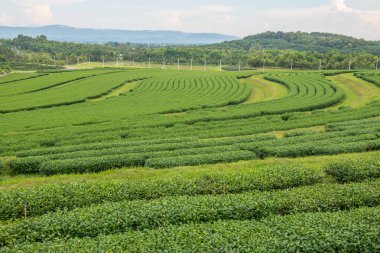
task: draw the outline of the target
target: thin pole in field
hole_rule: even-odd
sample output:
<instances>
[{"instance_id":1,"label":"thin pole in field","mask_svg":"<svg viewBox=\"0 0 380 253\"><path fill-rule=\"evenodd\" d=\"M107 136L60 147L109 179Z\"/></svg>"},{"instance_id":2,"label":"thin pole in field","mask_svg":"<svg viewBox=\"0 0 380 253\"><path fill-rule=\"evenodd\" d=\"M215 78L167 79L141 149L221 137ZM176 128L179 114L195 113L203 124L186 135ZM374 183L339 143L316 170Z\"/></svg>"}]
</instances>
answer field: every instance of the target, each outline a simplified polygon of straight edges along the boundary
<instances>
[{"instance_id":1,"label":"thin pole in field","mask_svg":"<svg viewBox=\"0 0 380 253\"><path fill-rule=\"evenodd\" d=\"M322 60L320 58L319 63L319 72L322 68Z\"/></svg>"},{"instance_id":2,"label":"thin pole in field","mask_svg":"<svg viewBox=\"0 0 380 253\"><path fill-rule=\"evenodd\" d=\"M166 66L166 59L167 58L163 57L163 67L165 70Z\"/></svg>"},{"instance_id":3,"label":"thin pole in field","mask_svg":"<svg viewBox=\"0 0 380 253\"><path fill-rule=\"evenodd\" d=\"M293 70L293 59L291 59L291 70Z\"/></svg>"},{"instance_id":4,"label":"thin pole in field","mask_svg":"<svg viewBox=\"0 0 380 253\"><path fill-rule=\"evenodd\" d=\"M103 55L103 61L102 59L103 63L103 69L105 66L105 59Z\"/></svg>"},{"instance_id":5,"label":"thin pole in field","mask_svg":"<svg viewBox=\"0 0 380 253\"><path fill-rule=\"evenodd\" d=\"M191 58L190 63L190 69L192 72L193 68L193 58Z\"/></svg>"},{"instance_id":6,"label":"thin pole in field","mask_svg":"<svg viewBox=\"0 0 380 253\"><path fill-rule=\"evenodd\" d=\"M204 71L208 70L207 69L207 60L205 60L204 65Z\"/></svg>"},{"instance_id":7,"label":"thin pole in field","mask_svg":"<svg viewBox=\"0 0 380 253\"><path fill-rule=\"evenodd\" d=\"M265 59L263 59L263 70L262 70L264 73L265 69Z\"/></svg>"},{"instance_id":8,"label":"thin pole in field","mask_svg":"<svg viewBox=\"0 0 380 253\"><path fill-rule=\"evenodd\" d=\"M148 66L150 70L151 67L151 57L149 57L149 61Z\"/></svg>"},{"instance_id":9,"label":"thin pole in field","mask_svg":"<svg viewBox=\"0 0 380 253\"><path fill-rule=\"evenodd\" d=\"M28 204L27 202L24 206L24 218L26 221L27 217L27 212Z\"/></svg>"},{"instance_id":10,"label":"thin pole in field","mask_svg":"<svg viewBox=\"0 0 380 253\"><path fill-rule=\"evenodd\" d=\"M55 54L53 57L54 61L54 65L56 65L56 59Z\"/></svg>"},{"instance_id":11,"label":"thin pole in field","mask_svg":"<svg viewBox=\"0 0 380 253\"><path fill-rule=\"evenodd\" d=\"M177 70L181 69L180 68L180 59L178 55L177 62Z\"/></svg>"}]
</instances>

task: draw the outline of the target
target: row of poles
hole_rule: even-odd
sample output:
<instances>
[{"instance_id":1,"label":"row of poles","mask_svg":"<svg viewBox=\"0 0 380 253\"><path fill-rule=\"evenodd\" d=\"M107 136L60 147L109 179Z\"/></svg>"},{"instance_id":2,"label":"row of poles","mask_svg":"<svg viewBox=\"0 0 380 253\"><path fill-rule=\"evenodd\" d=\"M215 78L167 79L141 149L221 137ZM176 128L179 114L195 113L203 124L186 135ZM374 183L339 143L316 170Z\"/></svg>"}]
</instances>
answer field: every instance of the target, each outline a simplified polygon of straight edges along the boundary
<instances>
[{"instance_id":1,"label":"row of poles","mask_svg":"<svg viewBox=\"0 0 380 253\"><path fill-rule=\"evenodd\" d=\"M149 56L148 61L148 68L152 68L151 59ZM193 70L193 58L191 58L190 63L190 70ZM177 62L177 68L179 71L180 67L180 60L178 57ZM207 60L205 60L204 63L204 69L206 72L207 68ZM164 57L162 68L166 68L166 62ZM115 65L118 67L119 67L119 60L117 57ZM68 59L66 56L65 66L69 66ZM102 62L102 66L105 67L105 60L103 56ZM91 58L89 58L88 61L88 66L91 67ZM220 59L219 69L222 70L222 62ZM77 65L79 65L80 64L79 57L77 57ZM241 69L241 62L239 59L239 72ZM133 58L132 62L132 66L135 66L135 61ZM54 62L56 65L55 55L54 57Z\"/></svg>"},{"instance_id":2,"label":"row of poles","mask_svg":"<svg viewBox=\"0 0 380 253\"><path fill-rule=\"evenodd\" d=\"M378 70L379 64L379 59L377 58L375 66L375 69ZM319 66L318 70L322 70L322 61L320 58L319 62ZM352 58L351 60L350 58L349 63L348 69L351 70L352 62ZM293 70L293 60L291 60L290 66L290 70ZM263 65L262 70L265 71L265 58L263 61ZM239 71L240 69L240 62L239 64Z\"/></svg>"},{"instance_id":3,"label":"row of poles","mask_svg":"<svg viewBox=\"0 0 380 253\"><path fill-rule=\"evenodd\" d=\"M376 59L375 69L378 70L379 68L379 58ZM352 70L352 59L349 60L348 70ZM267 60L263 59L263 63L262 70L265 71L266 65L266 61ZM177 61L177 68L179 71L180 67L180 59L178 56ZM166 68L166 60L164 56L163 58L163 63L162 68ZM190 63L190 70L193 70L193 58L191 58ZM69 66L69 61L67 56L66 55L65 62L65 66ZM151 68L151 57L149 57L148 62L148 68ZM238 70L241 71L241 61L239 58L238 66ZM320 58L319 63L319 70L322 70L322 61ZM206 72L207 68L207 60L205 60L204 63L204 69ZM290 63L290 70L293 70L293 58ZM116 66L119 67L119 57L117 57L116 60ZM91 58L88 58L88 67L91 67ZM102 62L102 66L105 67L105 59L103 56ZM220 70L222 70L222 60L220 60L219 67ZM54 65L56 65L56 57L54 56L53 55ZM132 62L132 66L135 66L135 59L133 58ZM80 63L79 57L77 57L77 65L81 64Z\"/></svg>"},{"instance_id":4,"label":"row of poles","mask_svg":"<svg viewBox=\"0 0 380 253\"><path fill-rule=\"evenodd\" d=\"M163 63L162 68L166 68L166 59L167 58L163 57ZM180 67L180 59L178 56L177 61L177 68L179 71ZM190 63L190 70L193 70L193 58L191 58ZM379 66L379 60L377 57L375 69L378 70ZM351 70L352 68L352 59L350 59L348 69ZM266 65L265 66L266 62L264 58L263 63L262 70L265 71ZM204 63L204 71L208 70L207 69L207 60L205 60ZM148 62L148 68L151 68L151 57L149 57ZM319 70L322 70L322 61L320 58L319 63ZM241 71L241 60L239 60L238 65L238 71ZM291 60L290 65L290 70L293 70L293 60ZM66 57L65 66L69 66L68 58L69 57ZM220 60L219 66L219 70L222 70L222 60ZM119 67L119 59L117 56L116 61L116 66ZM89 58L88 61L88 67L91 67L91 58ZM105 60L103 56L102 62L102 66L105 67ZM133 58L132 62L132 66L135 66L135 59ZM80 64L79 57L77 57L77 65L79 65ZM56 60L54 55L54 64L56 64Z\"/></svg>"}]
</instances>

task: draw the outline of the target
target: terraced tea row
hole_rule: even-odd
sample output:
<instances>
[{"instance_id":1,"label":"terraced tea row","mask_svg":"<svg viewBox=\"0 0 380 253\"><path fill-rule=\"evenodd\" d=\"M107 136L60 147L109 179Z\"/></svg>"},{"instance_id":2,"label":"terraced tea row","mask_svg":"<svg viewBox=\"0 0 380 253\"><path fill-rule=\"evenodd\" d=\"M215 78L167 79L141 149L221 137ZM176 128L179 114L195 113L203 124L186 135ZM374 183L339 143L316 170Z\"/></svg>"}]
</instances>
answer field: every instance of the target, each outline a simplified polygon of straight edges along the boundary
<instances>
[{"instance_id":1,"label":"terraced tea row","mask_svg":"<svg viewBox=\"0 0 380 253\"><path fill-rule=\"evenodd\" d=\"M24 187L0 190L0 199L2 203L0 207L0 220L16 219L24 216L24 205L27 203L28 218L59 210L71 210L78 207L84 207L105 202L119 202L129 200L154 199L166 196L174 196L239 193L250 191L267 191L279 189L284 189L321 183L325 181L332 181L330 177L339 182L357 182L380 178L379 160L374 158L354 160L340 160L328 163L324 170L327 174L324 174L322 168L306 166L295 162L296 165L289 164L283 165L274 165L259 167L235 168L231 169L225 168L216 170L212 167L201 169L197 168L195 172L187 171L171 174L163 174L163 171L150 171L149 176L135 178L128 176L124 178L110 177L105 181L89 181L68 175L71 181L57 184L47 183L30 187L27 183ZM104 178L104 175L99 177Z\"/></svg>"},{"instance_id":2,"label":"terraced tea row","mask_svg":"<svg viewBox=\"0 0 380 253\"><path fill-rule=\"evenodd\" d=\"M197 224L189 224L181 226L168 226L157 229L134 232L89 238L62 239L43 243L26 243L4 248L3 252L12 252L16 251L27 252L83 252L106 251L112 249L116 251L138 252L149 251L156 252L168 249L175 249L181 252L229 252L233 251L246 252L327 252L333 249L339 252L376 252L380 243L378 234L380 215L380 207L361 208L348 211L331 213L302 213L283 216L272 216L259 221L218 221L213 223Z\"/></svg>"},{"instance_id":3,"label":"terraced tea row","mask_svg":"<svg viewBox=\"0 0 380 253\"><path fill-rule=\"evenodd\" d=\"M2 84L24 80L28 79L35 78L41 75L42 74L32 73L11 73L4 76L0 77L0 84Z\"/></svg>"},{"instance_id":4,"label":"terraced tea row","mask_svg":"<svg viewBox=\"0 0 380 253\"><path fill-rule=\"evenodd\" d=\"M122 85L144 78L140 75L127 75L123 72L118 72L114 73L109 73L97 74L90 76L77 78L73 81L71 80L67 82L55 84L49 87L25 93L2 97L0 104L0 113L6 113L27 110L32 110L40 108L46 108L63 105L69 105L77 103L82 103L86 101L86 99L96 98L101 96Z\"/></svg>"},{"instance_id":5,"label":"terraced tea row","mask_svg":"<svg viewBox=\"0 0 380 253\"><path fill-rule=\"evenodd\" d=\"M341 90L334 90L334 86L320 74L309 74L313 81L305 81L302 75L289 76L289 74L283 74L275 80L284 79L290 90L289 96L281 99L250 104L246 104L226 107L229 103L236 103L242 101L248 91L244 84L232 85L242 93L234 93L217 101L212 102L211 106L223 106L223 108L199 108L208 106L209 98L192 99L177 99L188 95L183 92L175 93L162 92L166 96L151 103L150 100L156 99L150 96L143 96L144 92L137 96L133 95L136 90L125 96L120 96L97 103L76 105L33 112L34 122L26 122L22 113L7 116L5 122L1 122L2 130L10 129L14 130L19 129L28 130L85 124L89 122L98 122L100 118L104 122L113 122L122 120L124 126L138 126L163 124L168 121L175 123L190 123L219 120L248 118L268 114L276 114L294 111L304 111L327 107L332 104L338 103L343 97ZM191 80L194 80L194 74L203 80L215 77L234 78L234 74L204 73L188 74L188 73L181 74ZM179 111L193 109L183 115L175 115L171 118L161 112ZM161 79L171 82L170 72L158 73L153 72L152 75L159 75ZM42 121L47 117L52 118L51 122L41 125L35 124ZM199 95L199 91L188 94L194 97ZM154 83L158 79L153 78L145 81ZM5 123L10 121L16 122L12 125ZM311 94L305 96L308 88ZM197 90L194 86L191 90Z\"/></svg>"},{"instance_id":6,"label":"terraced tea row","mask_svg":"<svg viewBox=\"0 0 380 253\"><path fill-rule=\"evenodd\" d=\"M0 86L0 91L1 97L5 97L19 94L28 93L51 88L65 84L73 81L82 79L88 77L111 72L113 72L116 70L96 70L94 71L73 71L44 74L37 75L35 74L21 74L26 76L22 78L20 75L17 79L12 80L12 82L4 83ZM11 74L9 78L11 78L13 74Z\"/></svg>"},{"instance_id":7,"label":"terraced tea row","mask_svg":"<svg viewBox=\"0 0 380 253\"><path fill-rule=\"evenodd\" d=\"M59 210L70 210L79 207L83 207L106 202L119 202L129 200L155 199L166 196L200 195L213 194L241 193L247 191L267 191L277 189L283 189L323 182L324 175L321 170L302 166L284 165L278 166L259 168L250 168L229 170L225 169L217 171L210 169L195 173L184 172L179 174L160 176L158 171L148 178L125 178L121 180L114 178L106 181L90 182L81 180L67 183L38 185L33 187L28 186L19 188L0 191L0 199L3 203L0 207L0 220L23 218L24 206L27 202L28 217L36 216Z\"/></svg>"},{"instance_id":8,"label":"terraced tea row","mask_svg":"<svg viewBox=\"0 0 380 253\"><path fill-rule=\"evenodd\" d=\"M355 73L355 77L356 76L362 79L375 84L380 87L380 75L377 71L375 72L363 72Z\"/></svg>"},{"instance_id":9,"label":"terraced tea row","mask_svg":"<svg viewBox=\"0 0 380 253\"><path fill-rule=\"evenodd\" d=\"M372 182L337 185L317 185L302 187L290 190L256 193L231 194L214 196L192 196L164 197L156 200L128 201L117 203L113 203L79 209L67 212L58 212L24 220L6 224L0 227L0 246L10 245L13 243L50 241L58 238L93 237L103 234L111 234L137 230L151 229L163 226L179 224L209 222L221 220L258 220L271 215L282 215L296 213L323 211L321 212L344 210L359 207L380 205L380 181L376 180Z\"/></svg>"},{"instance_id":10,"label":"terraced tea row","mask_svg":"<svg viewBox=\"0 0 380 253\"><path fill-rule=\"evenodd\" d=\"M159 77L153 77L145 80L135 89L121 96L98 102L81 104L79 108L85 110L90 104L94 108L101 106L112 105L115 110L122 105L126 106L125 113L140 114L139 120L129 121L129 116L121 121L87 123L69 128L29 132L27 139L23 133L4 135L2 148L7 155L16 154L23 157L10 161L9 166L15 173L33 173L40 172L48 174L97 171L112 168L128 166L148 166L157 168L234 161L272 156L287 157L354 152L360 152L379 149L379 136L378 119L365 120L380 115L378 103L373 103L361 108L336 111L292 112L324 108L341 100L344 95L342 91L334 86L318 73L293 73L269 74L265 78L285 85L289 90L289 95L285 98L251 104L228 106L234 100L247 98L249 87L232 76L202 73L199 78L193 78L188 73L184 73L176 79L169 78L162 72ZM365 127L353 124L353 128L336 131L330 128L329 133L317 132L294 134L280 140L271 135L262 136L254 134L266 132L326 125L331 122L342 122L362 119ZM181 114L165 115L161 113L192 110ZM281 115L265 116L266 113L282 113ZM134 109L127 111L133 103ZM63 109L74 109L75 105ZM145 114L155 110L156 114ZM23 145L19 145L19 140L23 140ZM160 108L173 108L167 111ZM181 94L181 100L175 98ZM53 107L53 111L62 109ZM268 108L268 112L263 112L264 108ZM224 139L220 137L235 137Z\"/></svg>"},{"instance_id":11,"label":"terraced tea row","mask_svg":"<svg viewBox=\"0 0 380 253\"><path fill-rule=\"evenodd\" d=\"M333 154L352 152L361 152L380 149L380 131L378 119L366 119L346 123L346 128L342 123L327 125L327 132L305 132L293 133L285 138L277 138L271 135L235 136L233 138L213 139L180 138L168 139L161 138L150 141L129 141L90 143L77 145L50 147L21 151L16 154L21 158L10 161L10 168L17 173L31 173L40 172L49 174L62 173L95 171L118 167L131 166L170 167L242 160L247 159L262 158L270 156L285 157L292 157L312 155Z\"/></svg>"},{"instance_id":12,"label":"terraced tea row","mask_svg":"<svg viewBox=\"0 0 380 253\"><path fill-rule=\"evenodd\" d=\"M355 121L355 119L363 119L380 116L380 112L376 103L362 108L353 110L349 109L334 111L315 111L311 114L307 112L297 113L287 113L280 115L265 116L235 120L213 121L212 124L207 122L200 122L192 124L175 123L170 117L163 125L143 127L133 127L123 126L121 122L116 125L113 123L106 123L72 127L67 129L54 129L50 131L39 132L39 131L29 133L27 137L23 134L14 134L3 137L4 145L3 147L6 154L11 154L16 150L21 150L28 149L33 153L34 148L38 152L39 147L43 149L47 146L53 146L57 153L61 150L65 152L60 146L67 146L72 150L92 149L99 142L118 146L117 142L143 141L145 139L158 140L151 142L147 141L147 144L152 144L170 139L171 140L175 139L178 141L189 138L217 138L256 134L265 132L280 131L326 125L333 122L347 122L348 125L365 122L367 121ZM22 140L23 144L19 145Z\"/></svg>"},{"instance_id":13,"label":"terraced tea row","mask_svg":"<svg viewBox=\"0 0 380 253\"><path fill-rule=\"evenodd\" d=\"M1 201L7 205L2 206L2 218L7 219L22 216L24 200L33 200L28 207L30 217L26 220L10 220L0 225L0 241L4 251L20 249L28 251L29 249L40 250L59 245L61 240L65 240L66 246L76 248L86 242L93 243L102 238L110 238L120 245L126 236L133 238L138 235L156 233L162 234L166 230L173 232L183 229L200 227L204 228L216 224L226 222L239 224L248 223L256 226L267 220L283 220L282 226L292 226L288 219L304 216L312 220L320 221L325 217L339 217L339 228L341 233L343 221L348 221L351 226L356 218L368 233L368 226L377 228L378 217L374 211L378 209L380 196L378 160L369 160L344 161L328 165L326 172L331 173L339 168L351 175L346 182L357 181L356 175L364 170L370 173L362 174L361 183L336 184L332 183L319 183L326 180L326 176L318 169L302 167L267 167L258 169L226 170L219 172L210 169L208 173L189 174L183 177L171 176L163 178L120 181L93 184L84 182L46 185L33 188L15 189L2 192ZM331 228L333 220L329 219L324 229ZM262 243L262 237L254 238L255 243ZM19 203L18 211L12 201ZM339 174L333 173L334 177L340 178ZM316 224L307 233L314 231ZM346 231L360 231L351 228ZM343 241L340 233L337 238ZM353 166L348 170L344 170L348 166ZM348 212L339 212L342 210L351 210ZM330 239L329 243L338 243ZM356 246L365 244L361 241ZM303 212L318 212L307 214ZM251 190L265 190L260 192Z\"/></svg>"}]
</instances>

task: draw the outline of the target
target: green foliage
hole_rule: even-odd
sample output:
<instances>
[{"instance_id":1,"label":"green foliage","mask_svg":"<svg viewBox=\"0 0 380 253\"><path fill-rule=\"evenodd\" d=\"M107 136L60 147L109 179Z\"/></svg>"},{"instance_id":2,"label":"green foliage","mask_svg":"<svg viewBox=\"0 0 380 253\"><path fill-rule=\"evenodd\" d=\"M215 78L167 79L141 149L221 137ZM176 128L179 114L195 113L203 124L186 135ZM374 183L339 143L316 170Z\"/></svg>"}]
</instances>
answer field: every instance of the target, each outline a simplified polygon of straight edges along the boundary
<instances>
[{"instance_id":1,"label":"green foliage","mask_svg":"<svg viewBox=\"0 0 380 253\"><path fill-rule=\"evenodd\" d=\"M2 65L4 66L0 66L0 76L2 76L8 74L12 71L12 68L8 65Z\"/></svg>"},{"instance_id":2,"label":"green foliage","mask_svg":"<svg viewBox=\"0 0 380 253\"><path fill-rule=\"evenodd\" d=\"M375 72L364 72L360 73L355 73L355 77L356 76L366 81L373 83L378 86L380 87L380 74Z\"/></svg>"},{"instance_id":3,"label":"green foliage","mask_svg":"<svg viewBox=\"0 0 380 253\"><path fill-rule=\"evenodd\" d=\"M51 64L65 65L67 60L70 64L76 64L78 59L82 62L87 62L89 58L93 61L111 61L122 60L140 62L147 62L149 58L155 63L162 64L165 58L166 65L175 65L180 55L180 64L189 64L191 58L195 64L203 65L205 60L210 64L218 64L222 60L224 70L238 70L239 60L243 69L248 70L252 67L260 68L264 65L274 67L289 68L293 60L293 67L303 69L319 69L320 60L322 60L322 69L347 69L351 59L351 67L356 69L375 68L375 55L379 55L380 43L358 39L341 35L322 33L300 33L268 32L260 34L249 36L241 40L229 41L213 45L199 46L155 46L139 45L128 43L123 44L115 42L104 44L90 44L50 41L44 36L31 37L20 35L12 40L3 40L0 49L0 57L12 62L12 69L45 69L52 68ZM10 48L16 48L21 51L25 52L24 56L15 55Z\"/></svg>"},{"instance_id":4,"label":"green foliage","mask_svg":"<svg viewBox=\"0 0 380 253\"><path fill-rule=\"evenodd\" d=\"M18 174L24 174L35 173L39 172L39 168L44 160L47 160L36 157L31 157L27 159L14 159L9 162L9 166L12 172Z\"/></svg>"},{"instance_id":5,"label":"green foliage","mask_svg":"<svg viewBox=\"0 0 380 253\"><path fill-rule=\"evenodd\" d=\"M94 237L103 234L112 234L125 232L133 230L142 230L171 225L190 223L210 222L221 220L258 220L274 214L283 215L304 212L321 212L344 210L359 207L380 205L380 181L364 183L356 183L340 185L316 185L281 191L254 193L232 194L213 196L189 196L167 197L149 201L130 201L106 204L64 212L57 212L33 218L8 223L1 227L0 242L2 246L25 242L45 242L59 238Z\"/></svg>"},{"instance_id":6,"label":"green foliage","mask_svg":"<svg viewBox=\"0 0 380 253\"><path fill-rule=\"evenodd\" d=\"M353 160L349 159L347 160L334 162L326 166L325 170L327 174L331 176L339 182L343 183L355 181L362 181L376 178L380 178L380 159L366 159Z\"/></svg>"},{"instance_id":7,"label":"green foliage","mask_svg":"<svg viewBox=\"0 0 380 253\"><path fill-rule=\"evenodd\" d=\"M99 70L100 71L77 72L73 72L50 74L18 82L11 82L4 85L0 88L1 91L9 96L3 97L0 103L0 112L5 113L36 109L39 108L46 108L63 105L69 105L83 102L87 99L97 98L109 93L114 89L128 82L135 81L137 76L129 76L124 72L118 72Z\"/></svg>"},{"instance_id":8,"label":"green foliage","mask_svg":"<svg viewBox=\"0 0 380 253\"><path fill-rule=\"evenodd\" d=\"M4 173L25 174L43 174L90 173L115 168L139 166L166 168L274 157L292 157L363 152L380 149L379 100L357 108L334 109L346 98L343 90L326 79L326 75L345 73L340 71L306 72L302 71L248 72L225 72L130 69L126 70L95 69L91 70L19 74L13 73L0 79L1 106L21 111L0 114L0 170ZM324 169L309 158L304 160L312 163L310 167L295 166L295 161L275 158L262 161L249 161L227 165L155 170L141 168L130 171L104 172L100 175L63 175L51 177L23 175L14 180L9 174L10 185L3 184L0 193L0 251L38 252L81 251L191 251L296 251L325 252L329 250L348 252L365 251L376 252L375 234L379 226L378 207L380 203L379 159L373 155L372 160L338 160ZM259 73L270 82L275 82L289 89L286 96L273 100L255 102L251 93L254 78L243 80ZM58 101L69 102L76 98L87 99L84 103L46 108L41 107ZM377 79L376 72L360 71L356 75ZM362 207L376 207L347 212L339 211ZM26 111L34 106L39 106L38 110Z\"/></svg>"},{"instance_id":9,"label":"green foliage","mask_svg":"<svg viewBox=\"0 0 380 253\"><path fill-rule=\"evenodd\" d=\"M321 33L313 32L315 33L292 32L266 32L260 34L248 36L241 40L222 42L224 43L215 44L209 47L215 48L228 49L261 50L263 49L286 50L295 50L313 52L325 52L334 51L342 53L359 52L365 52L379 55L380 50L380 42L376 41L366 41L362 39L358 39L351 37L342 35L327 33Z\"/></svg>"},{"instance_id":10,"label":"green foliage","mask_svg":"<svg viewBox=\"0 0 380 253\"><path fill-rule=\"evenodd\" d=\"M0 162L0 175L2 173L5 168L5 165L3 161L1 159Z\"/></svg>"},{"instance_id":11,"label":"green foliage","mask_svg":"<svg viewBox=\"0 0 380 253\"><path fill-rule=\"evenodd\" d=\"M145 166L150 167L159 168L163 168L181 166L185 166L205 164L213 163L230 162L235 162L241 160L247 160L256 158L255 154L251 152L245 151L229 151L227 152L222 152L214 154L208 154L186 155L180 155L168 158L164 157L156 158L151 158L146 161Z\"/></svg>"},{"instance_id":12,"label":"green foliage","mask_svg":"<svg viewBox=\"0 0 380 253\"><path fill-rule=\"evenodd\" d=\"M254 168L250 169L216 172L212 169L186 177L181 175L167 178L154 178L134 180L119 180L108 182L100 182L96 183L84 182L79 182L60 184L51 184L34 187L20 188L0 191L0 200L2 204L0 207L0 220L4 220L22 218L24 204L28 202L28 217L35 216L58 210L70 210L77 207L83 207L106 202L117 202L129 200L148 199L153 199L166 196L189 195L240 193L245 191L283 189L299 186L317 183L322 181L323 173L319 170L297 166L276 166L258 169Z\"/></svg>"},{"instance_id":13,"label":"green foliage","mask_svg":"<svg viewBox=\"0 0 380 253\"><path fill-rule=\"evenodd\" d=\"M380 149L378 120L369 118L379 116L378 103L374 102L362 108L331 111L323 109L340 102L344 97L344 91L325 79L325 74L336 73L278 72L266 74L264 78L288 87L289 95L281 99L250 104L240 104L249 96L250 88L248 84L239 80L243 77L248 77L256 73L183 72L173 71L152 71L149 78L139 79L147 75L145 70L134 70L111 72L107 70L85 71L54 73L29 79L4 83L0 89L11 97L23 96L28 99L14 100L14 106L29 106L29 100L34 104L40 101L35 97L42 97L41 103L52 101L73 99L73 92L81 96L88 96L88 87L91 86L93 91L99 92L91 82L95 80L100 82L99 88L104 90L106 85L99 81L110 80L111 90L128 87L128 83L116 84L121 80L128 78L130 83L138 80L132 92L127 92L93 102L84 102L76 106L60 107L37 111L32 114L38 118L26 122L21 114L13 114L8 117L19 123L7 125L11 120L2 122L3 129L18 129L28 132L18 134L12 133L3 135L1 147L5 155L16 156L10 166L14 173L44 173L48 174L92 172L127 166L145 166L157 168L194 165L222 162L234 162L240 160L270 157L293 157L368 151ZM326 125L326 132L322 131L314 132L306 131L300 134L293 130L282 138L259 134L270 131L284 131L315 126ZM54 76L59 77L64 84L52 82ZM72 81L73 76L81 80ZM8 107L12 104L4 102ZM46 99L42 94L49 95ZM67 94L61 92L70 90Z\"/></svg>"},{"instance_id":14,"label":"green foliage","mask_svg":"<svg viewBox=\"0 0 380 253\"><path fill-rule=\"evenodd\" d=\"M274 216L258 221L218 221L214 223L200 224L189 224L181 226L169 226L154 230L146 230L142 232L132 232L91 238L60 240L43 243L27 243L4 248L4 252L82 252L107 251L150 252L170 251L174 249L181 252L312 252L378 252L380 241L378 234L380 227L380 208L360 208L349 212L296 214L287 216Z\"/></svg>"}]
</instances>

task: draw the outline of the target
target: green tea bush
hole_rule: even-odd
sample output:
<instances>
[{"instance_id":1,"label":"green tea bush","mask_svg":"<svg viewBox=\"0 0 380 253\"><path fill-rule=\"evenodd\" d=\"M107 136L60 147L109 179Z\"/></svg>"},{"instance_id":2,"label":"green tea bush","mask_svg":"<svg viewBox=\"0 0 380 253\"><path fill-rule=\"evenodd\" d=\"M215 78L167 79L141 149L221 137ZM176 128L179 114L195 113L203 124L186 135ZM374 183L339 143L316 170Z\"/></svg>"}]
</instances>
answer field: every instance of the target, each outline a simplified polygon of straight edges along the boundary
<instances>
[{"instance_id":1,"label":"green tea bush","mask_svg":"<svg viewBox=\"0 0 380 253\"><path fill-rule=\"evenodd\" d=\"M79 182L59 184L51 184L32 187L20 188L0 191L0 220L4 220L20 218L23 216L23 207L28 202L28 216L32 217L59 210L68 210L79 207L83 207L106 202L118 202L128 200L152 199L169 196L238 193L257 190L261 191L277 189L282 189L314 184L322 181L324 176L322 171L301 166L282 165L284 166L278 166L259 168L247 168L243 170L224 170L216 173L213 169L190 175L192 176L179 175L167 178L154 178L134 180L122 180L107 182Z\"/></svg>"},{"instance_id":2,"label":"green tea bush","mask_svg":"<svg viewBox=\"0 0 380 253\"><path fill-rule=\"evenodd\" d=\"M378 232L380 228L380 207L360 208L349 211L329 213L304 213L285 216L272 216L259 221L217 221L213 223L199 224L187 224L179 226L168 226L157 229L134 232L129 232L122 234L104 235L94 238L81 238L56 240L43 243L30 243L18 244L3 248L3 252L95 252L99 251L132 252L167 252L175 250L179 252L283 252L378 252L380 243Z\"/></svg>"},{"instance_id":3,"label":"green tea bush","mask_svg":"<svg viewBox=\"0 0 380 253\"><path fill-rule=\"evenodd\" d=\"M346 160L338 161L328 164L325 169L326 174L330 175L336 180L341 183L357 181L363 181L369 179L380 178L380 159L360 159L356 160L348 159Z\"/></svg>"},{"instance_id":4,"label":"green tea bush","mask_svg":"<svg viewBox=\"0 0 380 253\"><path fill-rule=\"evenodd\" d=\"M235 162L241 160L247 160L256 158L256 155L254 153L247 151L229 151L225 152L211 154L185 155L182 155L170 157L151 158L146 160L145 166L149 167L158 168L164 168L180 166L192 166L196 165L213 163L230 162Z\"/></svg>"},{"instance_id":5,"label":"green tea bush","mask_svg":"<svg viewBox=\"0 0 380 253\"><path fill-rule=\"evenodd\" d=\"M42 157L25 157L27 158L17 159L13 159L9 161L9 165L10 169L13 173L20 174L40 173L40 167L41 165L46 159Z\"/></svg>"},{"instance_id":6,"label":"green tea bush","mask_svg":"<svg viewBox=\"0 0 380 253\"><path fill-rule=\"evenodd\" d=\"M359 207L380 205L380 180L372 182L330 185L315 185L279 191L255 193L231 194L215 196L186 196L166 197L148 201L129 201L117 203L108 203L97 206L76 209L68 212L62 211L41 216L6 224L0 227L0 246L9 245L13 243L49 241L59 238L90 237L95 237L102 234L111 234L124 232L132 230L141 230L171 225L178 225L188 223L210 222L221 220L235 220L260 219L274 214L281 215L305 212L321 212L344 210Z\"/></svg>"},{"instance_id":7,"label":"green tea bush","mask_svg":"<svg viewBox=\"0 0 380 253\"><path fill-rule=\"evenodd\" d=\"M40 166L40 173L49 175L54 174L84 173L89 172L97 172L109 169L116 168L138 166L143 166L145 162L146 157L140 154L129 154L124 155L114 155L110 156L90 157L74 159L59 160L55 160L43 162Z\"/></svg>"}]
</instances>

